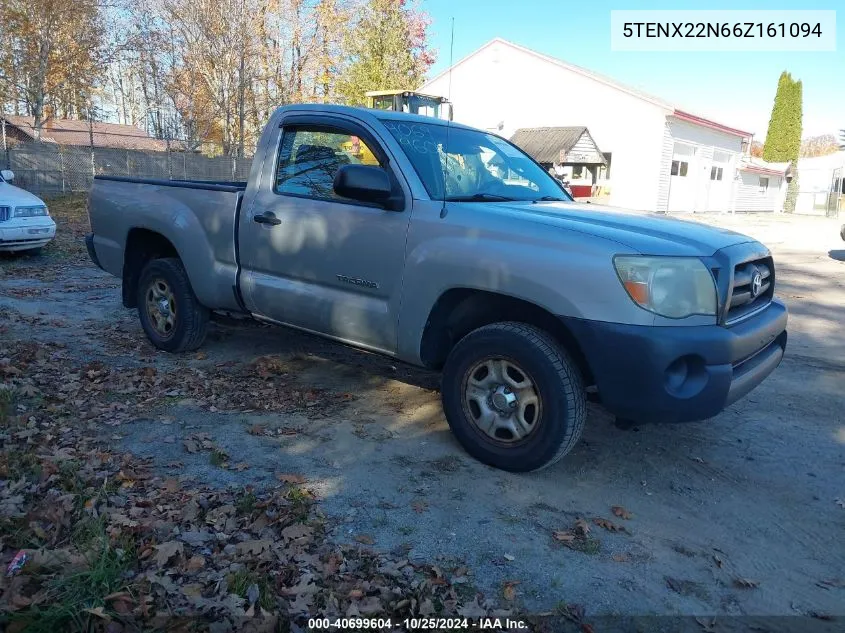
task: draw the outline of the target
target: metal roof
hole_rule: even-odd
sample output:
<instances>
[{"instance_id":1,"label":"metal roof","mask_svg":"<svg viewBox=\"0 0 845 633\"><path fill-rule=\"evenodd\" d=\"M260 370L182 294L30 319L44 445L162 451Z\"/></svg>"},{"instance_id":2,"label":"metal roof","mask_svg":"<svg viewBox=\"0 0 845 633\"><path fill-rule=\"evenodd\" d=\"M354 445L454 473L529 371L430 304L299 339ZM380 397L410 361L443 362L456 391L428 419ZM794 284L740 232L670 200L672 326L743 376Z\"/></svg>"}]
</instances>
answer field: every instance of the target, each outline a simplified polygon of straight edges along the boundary
<instances>
[{"instance_id":1,"label":"metal roof","mask_svg":"<svg viewBox=\"0 0 845 633\"><path fill-rule=\"evenodd\" d=\"M561 151L569 152L586 133L597 154L602 155L591 136L586 126L571 126L567 127L551 127L519 128L509 140L534 158L537 162L550 164L559 162ZM602 163L606 164L602 156Z\"/></svg>"}]
</instances>

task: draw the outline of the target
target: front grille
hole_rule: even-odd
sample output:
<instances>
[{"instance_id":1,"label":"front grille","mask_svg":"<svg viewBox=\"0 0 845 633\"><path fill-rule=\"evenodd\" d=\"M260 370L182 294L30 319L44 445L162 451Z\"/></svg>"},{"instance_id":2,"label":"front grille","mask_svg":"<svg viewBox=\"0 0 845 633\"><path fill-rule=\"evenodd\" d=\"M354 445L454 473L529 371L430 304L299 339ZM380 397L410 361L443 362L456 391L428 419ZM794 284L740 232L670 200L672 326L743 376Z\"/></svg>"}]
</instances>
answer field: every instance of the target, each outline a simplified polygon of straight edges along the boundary
<instances>
[{"instance_id":1,"label":"front grille","mask_svg":"<svg viewBox=\"0 0 845 633\"><path fill-rule=\"evenodd\" d=\"M773 262L771 256L738 264L734 268L732 289L728 301L726 317L726 322L735 322L763 308L771 302L774 292L775 278ZM755 287L755 279L759 272L759 282Z\"/></svg>"},{"instance_id":2,"label":"front grille","mask_svg":"<svg viewBox=\"0 0 845 633\"><path fill-rule=\"evenodd\" d=\"M11 208L7 206L0 206L0 222L6 221L10 219Z\"/></svg>"}]
</instances>

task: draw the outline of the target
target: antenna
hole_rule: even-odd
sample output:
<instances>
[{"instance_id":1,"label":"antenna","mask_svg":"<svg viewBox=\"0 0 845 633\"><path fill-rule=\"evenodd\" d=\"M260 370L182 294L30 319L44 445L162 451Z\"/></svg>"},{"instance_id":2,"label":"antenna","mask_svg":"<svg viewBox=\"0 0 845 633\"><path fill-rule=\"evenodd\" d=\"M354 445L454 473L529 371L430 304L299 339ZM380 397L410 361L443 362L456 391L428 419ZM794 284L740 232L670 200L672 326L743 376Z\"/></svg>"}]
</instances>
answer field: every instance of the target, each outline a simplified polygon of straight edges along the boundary
<instances>
[{"instance_id":1,"label":"antenna","mask_svg":"<svg viewBox=\"0 0 845 633\"><path fill-rule=\"evenodd\" d=\"M443 153L444 154L443 177L443 198L440 216L441 219L445 217L447 213L446 204L446 193L448 170L448 152L451 123L451 117L447 120L446 141ZM449 65L449 69L447 95L447 99L452 109L451 98L451 89L453 60L454 38L454 28L455 20L453 15L451 22L450 50Z\"/></svg>"}]
</instances>

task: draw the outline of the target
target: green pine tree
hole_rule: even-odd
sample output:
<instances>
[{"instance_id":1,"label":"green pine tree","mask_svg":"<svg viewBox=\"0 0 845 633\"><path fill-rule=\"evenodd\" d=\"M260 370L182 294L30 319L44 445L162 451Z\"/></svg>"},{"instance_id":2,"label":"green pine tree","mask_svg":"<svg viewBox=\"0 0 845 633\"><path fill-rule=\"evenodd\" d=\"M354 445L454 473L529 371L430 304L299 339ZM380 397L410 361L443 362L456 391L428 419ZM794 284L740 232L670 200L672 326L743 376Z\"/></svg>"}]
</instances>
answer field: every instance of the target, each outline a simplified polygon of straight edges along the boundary
<instances>
[{"instance_id":1,"label":"green pine tree","mask_svg":"<svg viewBox=\"0 0 845 633\"><path fill-rule=\"evenodd\" d=\"M798 191L797 163L800 150L802 127L802 84L800 80L794 80L788 72L784 71L780 77L762 155L763 159L770 162L790 162L793 177L788 187L784 208L784 212L794 212Z\"/></svg>"}]
</instances>

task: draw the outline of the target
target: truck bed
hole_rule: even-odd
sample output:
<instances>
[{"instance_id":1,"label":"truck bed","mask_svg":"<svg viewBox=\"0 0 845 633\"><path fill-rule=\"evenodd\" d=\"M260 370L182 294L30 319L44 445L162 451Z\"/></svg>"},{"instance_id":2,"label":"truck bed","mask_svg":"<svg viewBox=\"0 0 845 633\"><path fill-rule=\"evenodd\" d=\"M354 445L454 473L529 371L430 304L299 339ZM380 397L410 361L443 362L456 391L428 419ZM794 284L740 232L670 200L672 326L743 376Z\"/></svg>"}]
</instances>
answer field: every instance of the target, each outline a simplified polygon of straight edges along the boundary
<instances>
[{"instance_id":1,"label":"truck bed","mask_svg":"<svg viewBox=\"0 0 845 633\"><path fill-rule=\"evenodd\" d=\"M179 253L188 272L195 294L204 305L227 310L241 310L240 301L237 292L238 263L237 240L238 215L246 183L134 178L118 176L96 176L90 193L89 213L93 235L92 244L99 265L109 273L121 277L124 269L124 257L132 257L133 243L140 235L156 234L172 245L172 251Z\"/></svg>"}]
</instances>

